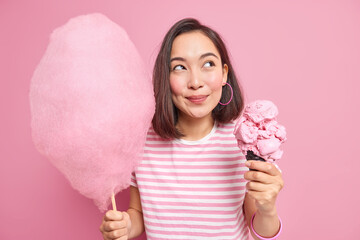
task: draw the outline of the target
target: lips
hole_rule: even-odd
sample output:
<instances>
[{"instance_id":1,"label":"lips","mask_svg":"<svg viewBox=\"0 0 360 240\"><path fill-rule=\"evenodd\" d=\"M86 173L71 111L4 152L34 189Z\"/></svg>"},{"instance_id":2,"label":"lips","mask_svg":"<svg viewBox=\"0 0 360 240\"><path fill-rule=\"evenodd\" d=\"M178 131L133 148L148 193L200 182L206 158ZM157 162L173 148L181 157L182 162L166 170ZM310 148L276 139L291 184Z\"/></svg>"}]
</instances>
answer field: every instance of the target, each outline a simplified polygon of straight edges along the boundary
<instances>
[{"instance_id":1,"label":"lips","mask_svg":"<svg viewBox=\"0 0 360 240\"><path fill-rule=\"evenodd\" d=\"M185 97L191 102L197 104L199 104L203 102L207 99L208 96L206 95L192 95L194 96Z\"/></svg>"}]
</instances>

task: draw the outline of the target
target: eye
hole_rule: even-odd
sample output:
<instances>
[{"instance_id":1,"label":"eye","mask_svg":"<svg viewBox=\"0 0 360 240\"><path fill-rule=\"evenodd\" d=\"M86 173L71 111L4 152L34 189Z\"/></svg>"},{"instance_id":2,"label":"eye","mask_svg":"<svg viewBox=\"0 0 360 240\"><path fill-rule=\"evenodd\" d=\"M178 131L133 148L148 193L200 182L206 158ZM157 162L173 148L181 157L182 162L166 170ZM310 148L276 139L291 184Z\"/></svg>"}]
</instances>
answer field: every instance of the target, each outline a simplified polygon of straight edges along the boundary
<instances>
[{"instance_id":1,"label":"eye","mask_svg":"<svg viewBox=\"0 0 360 240\"><path fill-rule=\"evenodd\" d=\"M181 70L185 69L185 67L181 65L177 65L172 69L175 70Z\"/></svg>"},{"instance_id":2,"label":"eye","mask_svg":"<svg viewBox=\"0 0 360 240\"><path fill-rule=\"evenodd\" d=\"M214 62L212 61L207 61L204 65L204 67L210 67L215 66Z\"/></svg>"}]
</instances>

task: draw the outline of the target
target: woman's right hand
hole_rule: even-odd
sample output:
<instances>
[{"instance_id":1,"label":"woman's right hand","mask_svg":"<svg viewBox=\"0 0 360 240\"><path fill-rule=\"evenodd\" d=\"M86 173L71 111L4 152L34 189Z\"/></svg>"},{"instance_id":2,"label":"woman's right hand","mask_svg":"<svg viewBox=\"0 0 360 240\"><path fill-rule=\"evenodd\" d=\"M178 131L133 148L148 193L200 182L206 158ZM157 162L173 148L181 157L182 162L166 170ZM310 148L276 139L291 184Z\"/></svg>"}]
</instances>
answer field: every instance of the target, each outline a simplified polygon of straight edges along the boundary
<instances>
[{"instance_id":1,"label":"woman's right hand","mask_svg":"<svg viewBox=\"0 0 360 240\"><path fill-rule=\"evenodd\" d=\"M131 228L131 221L128 213L127 212L123 212L111 210L107 211L103 218L103 221L100 227L100 232L102 233L104 240L127 240L129 236Z\"/></svg>"}]
</instances>

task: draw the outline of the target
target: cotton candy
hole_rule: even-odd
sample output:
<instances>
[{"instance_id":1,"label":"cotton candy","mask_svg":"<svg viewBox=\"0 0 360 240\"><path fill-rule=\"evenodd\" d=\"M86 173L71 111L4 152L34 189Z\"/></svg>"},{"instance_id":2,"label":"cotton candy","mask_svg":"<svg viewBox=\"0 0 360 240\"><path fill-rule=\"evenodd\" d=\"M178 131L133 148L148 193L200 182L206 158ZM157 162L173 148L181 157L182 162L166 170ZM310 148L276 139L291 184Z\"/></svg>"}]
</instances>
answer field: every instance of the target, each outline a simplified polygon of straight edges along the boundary
<instances>
[{"instance_id":1,"label":"cotton candy","mask_svg":"<svg viewBox=\"0 0 360 240\"><path fill-rule=\"evenodd\" d=\"M30 91L31 123L33 141L38 151L49 159L65 176L73 187L85 196L92 199L101 211L106 211L109 204L112 193L117 193L129 186L132 172L138 164L145 139L155 108L154 98L151 81L139 54L125 31L119 26L103 15L97 13L76 17L69 20L65 25L55 29L51 35L49 44L44 55L36 69L31 80Z\"/></svg>"}]
</instances>

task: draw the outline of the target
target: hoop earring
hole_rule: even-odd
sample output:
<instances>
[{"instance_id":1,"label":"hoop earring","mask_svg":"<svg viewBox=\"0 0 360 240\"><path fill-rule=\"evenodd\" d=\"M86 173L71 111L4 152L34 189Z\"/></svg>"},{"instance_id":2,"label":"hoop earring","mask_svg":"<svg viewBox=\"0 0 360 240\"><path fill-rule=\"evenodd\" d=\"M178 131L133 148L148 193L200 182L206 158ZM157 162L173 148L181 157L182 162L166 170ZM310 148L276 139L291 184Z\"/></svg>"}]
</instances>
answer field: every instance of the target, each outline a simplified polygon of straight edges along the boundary
<instances>
[{"instance_id":1,"label":"hoop earring","mask_svg":"<svg viewBox=\"0 0 360 240\"><path fill-rule=\"evenodd\" d=\"M230 87L231 92L231 96L229 101L226 103L221 103L219 100L219 104L224 106L229 104L231 101L233 97L233 90L230 84L229 83L225 83Z\"/></svg>"}]
</instances>

